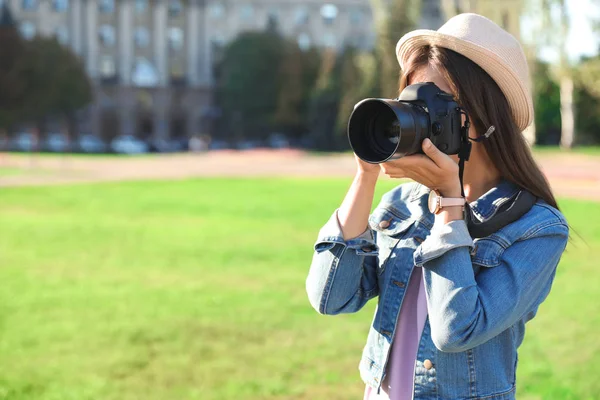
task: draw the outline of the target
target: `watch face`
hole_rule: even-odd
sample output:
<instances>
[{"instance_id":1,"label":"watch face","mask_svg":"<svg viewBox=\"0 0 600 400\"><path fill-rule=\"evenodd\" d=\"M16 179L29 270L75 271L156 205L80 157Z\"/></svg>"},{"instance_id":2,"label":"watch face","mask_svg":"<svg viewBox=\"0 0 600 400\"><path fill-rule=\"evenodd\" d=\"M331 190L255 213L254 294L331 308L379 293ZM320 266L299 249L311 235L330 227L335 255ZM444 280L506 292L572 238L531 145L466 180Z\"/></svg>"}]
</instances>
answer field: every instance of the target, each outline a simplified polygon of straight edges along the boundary
<instances>
[{"instance_id":1,"label":"watch face","mask_svg":"<svg viewBox=\"0 0 600 400\"><path fill-rule=\"evenodd\" d=\"M428 201L428 205L430 212L435 213L438 211L438 199L439 197L435 190L431 190L429 196Z\"/></svg>"}]
</instances>

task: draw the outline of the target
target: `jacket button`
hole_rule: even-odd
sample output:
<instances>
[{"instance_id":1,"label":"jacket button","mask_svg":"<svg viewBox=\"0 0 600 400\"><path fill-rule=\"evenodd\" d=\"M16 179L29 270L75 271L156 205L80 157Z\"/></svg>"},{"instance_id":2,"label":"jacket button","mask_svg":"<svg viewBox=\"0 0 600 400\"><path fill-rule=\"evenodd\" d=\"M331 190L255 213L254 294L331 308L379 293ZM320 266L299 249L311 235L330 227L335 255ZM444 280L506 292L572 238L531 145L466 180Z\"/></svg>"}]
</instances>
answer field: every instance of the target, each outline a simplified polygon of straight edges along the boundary
<instances>
[{"instance_id":1,"label":"jacket button","mask_svg":"<svg viewBox=\"0 0 600 400\"><path fill-rule=\"evenodd\" d=\"M366 246L361 248L363 252L368 253L372 251L371 247Z\"/></svg>"},{"instance_id":2,"label":"jacket button","mask_svg":"<svg viewBox=\"0 0 600 400\"><path fill-rule=\"evenodd\" d=\"M379 223L379 227L382 229L386 229L390 226L390 222L388 221L382 221Z\"/></svg>"},{"instance_id":3,"label":"jacket button","mask_svg":"<svg viewBox=\"0 0 600 400\"><path fill-rule=\"evenodd\" d=\"M393 283L394 284L399 287L402 288L404 288L406 286L405 283L398 281L394 280Z\"/></svg>"},{"instance_id":4,"label":"jacket button","mask_svg":"<svg viewBox=\"0 0 600 400\"><path fill-rule=\"evenodd\" d=\"M432 362L428 359L426 359L425 361L424 359L423 365L425 369L430 370L433 366Z\"/></svg>"}]
</instances>

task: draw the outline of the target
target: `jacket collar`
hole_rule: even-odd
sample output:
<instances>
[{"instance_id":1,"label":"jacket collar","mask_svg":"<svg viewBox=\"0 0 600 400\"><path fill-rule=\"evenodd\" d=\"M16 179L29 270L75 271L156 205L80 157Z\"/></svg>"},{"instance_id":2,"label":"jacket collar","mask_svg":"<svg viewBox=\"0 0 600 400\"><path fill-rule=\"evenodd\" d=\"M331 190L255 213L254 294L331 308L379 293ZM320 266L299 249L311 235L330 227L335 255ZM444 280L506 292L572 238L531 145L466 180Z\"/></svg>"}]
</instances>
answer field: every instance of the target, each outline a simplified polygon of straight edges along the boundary
<instances>
[{"instance_id":1,"label":"jacket collar","mask_svg":"<svg viewBox=\"0 0 600 400\"><path fill-rule=\"evenodd\" d=\"M500 183L476 200L470 203L469 204L475 216L482 222L487 220L494 216L500 207L513 198L520 190L518 186L513 183L503 179Z\"/></svg>"}]
</instances>

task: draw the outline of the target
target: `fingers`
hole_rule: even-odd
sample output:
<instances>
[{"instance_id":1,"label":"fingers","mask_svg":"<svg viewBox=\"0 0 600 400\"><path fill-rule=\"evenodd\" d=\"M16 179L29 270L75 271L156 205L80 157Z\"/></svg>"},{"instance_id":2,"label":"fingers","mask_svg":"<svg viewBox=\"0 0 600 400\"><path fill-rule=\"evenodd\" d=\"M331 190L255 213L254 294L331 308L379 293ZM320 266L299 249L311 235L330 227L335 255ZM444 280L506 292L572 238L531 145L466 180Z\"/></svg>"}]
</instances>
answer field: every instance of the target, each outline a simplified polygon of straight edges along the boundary
<instances>
[{"instance_id":1,"label":"fingers","mask_svg":"<svg viewBox=\"0 0 600 400\"><path fill-rule=\"evenodd\" d=\"M382 165L389 169L393 169L395 168L407 171L422 170L432 170L438 167L427 156L420 154L415 154L417 155L406 156L399 159L392 160L384 163Z\"/></svg>"},{"instance_id":2,"label":"fingers","mask_svg":"<svg viewBox=\"0 0 600 400\"><path fill-rule=\"evenodd\" d=\"M390 177L395 178L402 178L407 177L406 173L403 169L396 166L390 163L381 163L383 164L379 164L382 172Z\"/></svg>"},{"instance_id":3,"label":"fingers","mask_svg":"<svg viewBox=\"0 0 600 400\"><path fill-rule=\"evenodd\" d=\"M448 165L448 161L453 162L446 154L441 151L432 143L430 139L426 138L422 143L422 148L425 155L431 159L438 167L443 168Z\"/></svg>"}]
</instances>

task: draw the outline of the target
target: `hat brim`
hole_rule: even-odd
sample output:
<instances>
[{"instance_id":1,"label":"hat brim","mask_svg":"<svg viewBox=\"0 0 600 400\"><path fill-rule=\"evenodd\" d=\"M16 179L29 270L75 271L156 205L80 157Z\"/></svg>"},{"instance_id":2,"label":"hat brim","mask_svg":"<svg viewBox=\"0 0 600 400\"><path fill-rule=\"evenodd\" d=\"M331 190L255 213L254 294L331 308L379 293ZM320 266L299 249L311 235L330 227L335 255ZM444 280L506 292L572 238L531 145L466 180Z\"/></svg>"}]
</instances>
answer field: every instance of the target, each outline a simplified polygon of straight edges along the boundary
<instances>
[{"instance_id":1,"label":"hat brim","mask_svg":"<svg viewBox=\"0 0 600 400\"><path fill-rule=\"evenodd\" d=\"M414 50L426 45L433 45L452 50L466 57L477 64L490 75L498 85L506 97L511 108L515 122L521 130L525 130L531 123L533 119L533 104L530 92L530 88L525 86L517 74L506 60L510 60L510 54L499 55L474 43L436 31L423 29L410 32L402 37L397 44L396 53L400 67L404 68Z\"/></svg>"}]
</instances>

